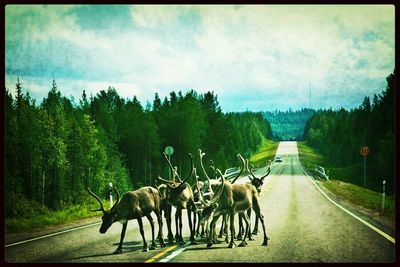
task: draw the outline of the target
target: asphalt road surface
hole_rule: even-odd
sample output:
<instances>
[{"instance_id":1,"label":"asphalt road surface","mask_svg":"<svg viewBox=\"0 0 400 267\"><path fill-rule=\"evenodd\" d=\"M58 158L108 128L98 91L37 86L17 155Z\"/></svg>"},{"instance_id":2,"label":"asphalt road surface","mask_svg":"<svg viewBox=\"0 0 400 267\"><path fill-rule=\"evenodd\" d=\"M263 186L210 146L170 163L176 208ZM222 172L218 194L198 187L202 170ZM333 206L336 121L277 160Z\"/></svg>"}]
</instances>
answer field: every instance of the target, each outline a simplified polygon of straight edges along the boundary
<instances>
[{"instance_id":1,"label":"asphalt road surface","mask_svg":"<svg viewBox=\"0 0 400 267\"><path fill-rule=\"evenodd\" d=\"M262 232L254 236L255 241L248 241L248 247L236 247L231 250L221 237L218 243L207 249L203 239L198 238L198 245L190 245L186 211L183 218L185 246L171 245L147 252L142 252L142 241L136 220L129 222L123 246L123 254L117 255L112 254L118 246L122 225L115 222L105 234L99 234L100 224L17 245L5 246L5 262L12 262L395 262L395 244L372 229L333 204L319 191L310 178L306 176L298 161L296 142L281 142L276 153L282 155L283 163L274 163L270 174L267 178L261 194L261 205L267 233L270 239L267 247L262 246ZM151 238L150 225L144 217L145 233L148 244ZM256 174L260 175L267 170L263 168L258 170ZM238 182L247 182L247 178L243 177ZM166 235L166 227L164 222L164 238ZM254 222L254 213L251 220Z\"/></svg>"}]
</instances>

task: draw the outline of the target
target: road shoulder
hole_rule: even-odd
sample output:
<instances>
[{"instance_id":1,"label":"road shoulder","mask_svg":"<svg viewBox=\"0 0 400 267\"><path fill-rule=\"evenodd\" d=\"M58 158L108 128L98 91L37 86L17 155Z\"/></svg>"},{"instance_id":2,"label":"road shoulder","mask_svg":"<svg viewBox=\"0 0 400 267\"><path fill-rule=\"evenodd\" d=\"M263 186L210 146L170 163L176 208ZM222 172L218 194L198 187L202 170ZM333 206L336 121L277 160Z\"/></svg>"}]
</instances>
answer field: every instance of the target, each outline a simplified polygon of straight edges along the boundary
<instances>
[{"instance_id":1,"label":"road shoulder","mask_svg":"<svg viewBox=\"0 0 400 267\"><path fill-rule=\"evenodd\" d=\"M91 217L70 222L65 224L48 226L44 228L38 229L28 232L8 234L5 234L5 244L8 244L17 242L38 237L66 230L75 228L81 226L92 224L101 221L101 217L97 216L93 217Z\"/></svg>"}]
</instances>

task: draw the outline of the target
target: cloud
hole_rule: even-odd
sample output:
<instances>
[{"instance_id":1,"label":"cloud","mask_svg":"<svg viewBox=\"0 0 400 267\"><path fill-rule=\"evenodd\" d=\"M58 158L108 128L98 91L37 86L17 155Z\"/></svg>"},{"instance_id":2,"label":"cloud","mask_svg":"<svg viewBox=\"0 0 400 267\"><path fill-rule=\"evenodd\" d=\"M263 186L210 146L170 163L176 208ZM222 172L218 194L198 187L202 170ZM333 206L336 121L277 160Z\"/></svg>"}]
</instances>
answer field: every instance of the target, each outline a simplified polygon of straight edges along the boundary
<instances>
[{"instance_id":1,"label":"cloud","mask_svg":"<svg viewBox=\"0 0 400 267\"><path fill-rule=\"evenodd\" d=\"M278 104L282 108L307 106L310 82L316 107L342 106L351 107L357 99L362 99L365 95L379 92L384 88L385 78L394 68L394 7L389 5L342 5L299 5L246 5L234 6L230 5L138 6L29 6L7 5L6 10L6 83L6 87L13 87L17 76L22 77L36 92L40 92L41 80L51 83L53 77L61 83L66 82L64 88L66 95L78 95L78 88L92 88L93 92L104 89L110 85L116 87L126 97L137 96L142 102L151 101L156 91L163 97L173 91L194 89L200 92L211 90L219 95L223 110L235 107L261 108ZM49 87L43 86L43 92L47 93ZM243 100L238 106L238 99Z\"/></svg>"}]
</instances>

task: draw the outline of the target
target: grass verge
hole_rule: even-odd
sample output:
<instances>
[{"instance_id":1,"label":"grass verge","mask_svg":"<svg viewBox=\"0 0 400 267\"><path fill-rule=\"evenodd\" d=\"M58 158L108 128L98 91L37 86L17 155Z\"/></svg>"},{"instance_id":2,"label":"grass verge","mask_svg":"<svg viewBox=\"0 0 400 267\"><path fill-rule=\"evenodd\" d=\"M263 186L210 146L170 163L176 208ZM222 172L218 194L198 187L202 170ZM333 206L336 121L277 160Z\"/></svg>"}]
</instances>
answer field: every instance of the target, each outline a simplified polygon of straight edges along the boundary
<instances>
[{"instance_id":1,"label":"grass verge","mask_svg":"<svg viewBox=\"0 0 400 267\"><path fill-rule=\"evenodd\" d=\"M251 156L250 161L250 162L256 166L262 167L265 166L268 160L273 160L275 156L279 143L274 141L265 139L260 147L256 153Z\"/></svg>"},{"instance_id":2,"label":"grass verge","mask_svg":"<svg viewBox=\"0 0 400 267\"><path fill-rule=\"evenodd\" d=\"M316 164L322 166L329 171L330 182L323 181L320 184L325 188L337 196L344 199L349 202L367 209L379 212L393 222L395 219L395 198L392 196L386 196L385 202L384 213L381 212L382 193L363 188L355 183L362 184L362 178L359 178L360 170L362 174L362 165L357 164L341 167L330 165L318 151L307 146L305 142L298 142L299 159L304 167L306 168L309 173L313 173Z\"/></svg>"},{"instance_id":3,"label":"grass verge","mask_svg":"<svg viewBox=\"0 0 400 267\"><path fill-rule=\"evenodd\" d=\"M98 205L80 204L82 205L69 206L62 210L56 211L51 211L47 210L39 214L35 214L28 217L9 218L5 217L5 234L21 233L43 228L47 226L54 225L59 225L71 222L79 219L83 219L95 216L99 216L100 212L91 212L91 210L98 209ZM104 201L104 207L107 211L109 205L106 205L107 201Z\"/></svg>"}]
</instances>

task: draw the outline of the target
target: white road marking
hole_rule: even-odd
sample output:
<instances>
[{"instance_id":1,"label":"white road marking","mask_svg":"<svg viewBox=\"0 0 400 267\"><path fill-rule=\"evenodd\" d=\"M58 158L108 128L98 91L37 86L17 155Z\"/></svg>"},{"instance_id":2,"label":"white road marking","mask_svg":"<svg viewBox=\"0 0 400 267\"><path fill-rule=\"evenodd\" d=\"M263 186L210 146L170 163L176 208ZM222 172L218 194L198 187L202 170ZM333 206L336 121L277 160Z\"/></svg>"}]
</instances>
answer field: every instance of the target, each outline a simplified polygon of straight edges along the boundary
<instances>
[{"instance_id":1,"label":"white road marking","mask_svg":"<svg viewBox=\"0 0 400 267\"><path fill-rule=\"evenodd\" d=\"M18 242L5 245L5 247L9 247L18 245L33 241L38 240L49 237L65 233L81 229L89 227L96 225L101 224L101 222L96 222L98 223L94 223L78 227L62 231L46 235L35 238L30 239Z\"/></svg>"},{"instance_id":2,"label":"white road marking","mask_svg":"<svg viewBox=\"0 0 400 267\"><path fill-rule=\"evenodd\" d=\"M157 262L167 262L174 258L183 252L186 248L186 247L190 245L190 241L188 244L184 245L185 246L181 248L175 251L174 251L166 257L162 259L159 261ZM215 227L220 228L222 224L219 224Z\"/></svg>"},{"instance_id":3,"label":"white road marking","mask_svg":"<svg viewBox=\"0 0 400 267\"><path fill-rule=\"evenodd\" d=\"M299 165L302 169L303 171L309 179L325 197L331 202L339 208L345 212L350 215L364 224L368 227L375 231L381 235L394 244L395 244L395 238L392 237L386 233L369 223L364 220L345 208L340 205L330 198L315 182L307 173L304 169L299 161L299 159L297 158Z\"/></svg>"}]
</instances>

